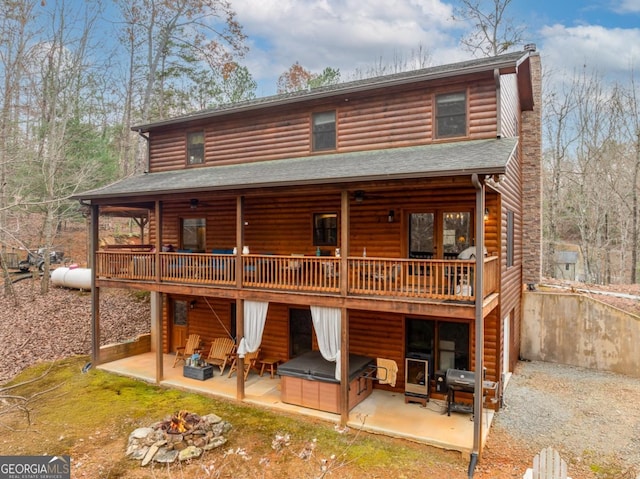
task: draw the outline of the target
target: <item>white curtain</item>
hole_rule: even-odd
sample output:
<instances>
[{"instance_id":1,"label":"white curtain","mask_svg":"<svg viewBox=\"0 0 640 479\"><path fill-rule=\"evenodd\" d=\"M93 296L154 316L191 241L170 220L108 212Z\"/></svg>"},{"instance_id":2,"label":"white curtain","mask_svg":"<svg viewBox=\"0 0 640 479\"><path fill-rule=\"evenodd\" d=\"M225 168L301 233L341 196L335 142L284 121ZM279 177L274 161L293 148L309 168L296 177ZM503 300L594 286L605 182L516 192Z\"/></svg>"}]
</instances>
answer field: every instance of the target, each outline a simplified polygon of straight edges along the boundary
<instances>
[{"instance_id":1,"label":"white curtain","mask_svg":"<svg viewBox=\"0 0 640 479\"><path fill-rule=\"evenodd\" d=\"M324 359L328 361L336 362L335 379L340 380L340 374L341 318L341 310L338 308L330 308L315 306L311 306L312 320L317 337L320 351Z\"/></svg>"},{"instance_id":2,"label":"white curtain","mask_svg":"<svg viewBox=\"0 0 640 479\"><path fill-rule=\"evenodd\" d=\"M241 339L238 348L238 356L244 358L246 353L257 351L261 343L269 302L264 302L250 301L246 300L244 303L244 335Z\"/></svg>"}]
</instances>

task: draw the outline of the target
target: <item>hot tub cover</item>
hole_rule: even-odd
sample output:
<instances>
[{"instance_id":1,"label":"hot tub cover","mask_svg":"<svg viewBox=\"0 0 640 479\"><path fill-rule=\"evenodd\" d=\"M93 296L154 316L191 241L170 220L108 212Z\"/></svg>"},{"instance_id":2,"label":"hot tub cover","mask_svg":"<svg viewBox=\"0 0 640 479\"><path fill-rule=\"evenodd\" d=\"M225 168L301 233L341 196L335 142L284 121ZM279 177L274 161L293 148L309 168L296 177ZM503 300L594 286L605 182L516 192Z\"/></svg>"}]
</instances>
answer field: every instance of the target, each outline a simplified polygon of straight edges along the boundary
<instances>
[{"instance_id":1,"label":"hot tub cover","mask_svg":"<svg viewBox=\"0 0 640 479\"><path fill-rule=\"evenodd\" d=\"M339 383L335 378L335 371L336 363L325 360L319 351L311 351L295 358L279 366L277 370L278 374L282 376L288 376L334 383ZM358 377L371 366L375 365L375 358L354 354L349 354L349 379L350 381Z\"/></svg>"}]
</instances>

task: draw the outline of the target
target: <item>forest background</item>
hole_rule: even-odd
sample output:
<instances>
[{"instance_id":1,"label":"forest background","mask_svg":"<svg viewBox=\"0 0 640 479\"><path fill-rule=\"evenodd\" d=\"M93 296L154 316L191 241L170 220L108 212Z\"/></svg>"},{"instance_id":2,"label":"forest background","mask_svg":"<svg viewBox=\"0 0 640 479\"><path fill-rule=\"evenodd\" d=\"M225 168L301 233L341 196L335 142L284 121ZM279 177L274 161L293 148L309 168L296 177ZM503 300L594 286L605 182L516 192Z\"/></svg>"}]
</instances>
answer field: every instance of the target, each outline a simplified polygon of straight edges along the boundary
<instances>
[{"instance_id":1,"label":"forest background","mask_svg":"<svg viewBox=\"0 0 640 479\"><path fill-rule=\"evenodd\" d=\"M132 127L204 109L256 98L257 84L247 66L242 63L250 43L236 17L231 3L223 0L127 0L68 2L61 0L0 0L0 253L38 247L54 249L58 233L66 224L85 221L79 203L70 199L74 194L144 171L146 142ZM544 275L554 277L556 252L573 249L581 254L581 281L599 284L637 283L639 235L640 103L637 80L632 66L626 79L612 78L587 66L569 76L546 70L543 75L543 99ZM471 29L460 38L461 47L476 56L489 56L524 48L526 33L525 20L508 17L511 0L458 0L453 15L468 20ZM345 75L330 65L317 73L307 69L296 60L277 79L277 92L282 93L432 66L428 45L419 45L407 56L397 55L390 61L380 61ZM34 232L33 217L40 223Z\"/></svg>"}]
</instances>

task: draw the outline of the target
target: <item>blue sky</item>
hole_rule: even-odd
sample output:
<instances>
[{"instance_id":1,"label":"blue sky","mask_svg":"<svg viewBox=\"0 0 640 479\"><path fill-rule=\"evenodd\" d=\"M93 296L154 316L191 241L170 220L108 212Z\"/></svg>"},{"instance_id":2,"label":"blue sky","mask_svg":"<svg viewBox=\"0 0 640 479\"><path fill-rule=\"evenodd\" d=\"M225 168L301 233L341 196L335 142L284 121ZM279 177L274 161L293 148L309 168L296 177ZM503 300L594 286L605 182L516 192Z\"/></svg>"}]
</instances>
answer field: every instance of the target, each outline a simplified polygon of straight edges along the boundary
<instances>
[{"instance_id":1,"label":"blue sky","mask_svg":"<svg viewBox=\"0 0 640 479\"><path fill-rule=\"evenodd\" d=\"M459 39L470 26L451 20L455 0L230 0L248 37L251 52L243 61L259 83L258 96L275 94L277 77L297 61L307 69L317 73L327 66L340 69L344 81L358 69L363 70L377 62L393 63L394 58L409 58L420 48L428 52L431 66L470 58L470 54L460 47ZM507 14L516 24L526 26L525 43L535 43L541 54L544 68L557 74L582 69L585 65L608 78L628 76L631 69L640 63L640 0L512 0Z\"/></svg>"}]
</instances>

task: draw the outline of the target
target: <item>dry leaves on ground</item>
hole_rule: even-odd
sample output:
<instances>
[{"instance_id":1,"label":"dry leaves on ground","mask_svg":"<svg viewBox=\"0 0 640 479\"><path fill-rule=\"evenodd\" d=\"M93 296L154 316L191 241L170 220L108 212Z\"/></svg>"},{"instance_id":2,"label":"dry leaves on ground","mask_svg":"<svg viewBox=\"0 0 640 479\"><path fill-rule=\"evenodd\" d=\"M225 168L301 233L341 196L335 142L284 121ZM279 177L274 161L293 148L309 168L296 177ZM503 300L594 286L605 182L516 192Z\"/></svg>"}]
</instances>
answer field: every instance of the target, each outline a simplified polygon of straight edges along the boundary
<instances>
[{"instance_id":1,"label":"dry leaves on ground","mask_svg":"<svg viewBox=\"0 0 640 479\"><path fill-rule=\"evenodd\" d=\"M88 292L57 287L52 286L46 295L40 295L40 282L28 279L14 284L14 289L18 302L16 307L13 297L5 291L0 296L0 349L5 353L0 356L0 383L8 381L23 369L38 362L55 360L75 355L87 355L91 353L91 294ZM146 295L136 296L131 292L115 289L101 289L100 314L101 345L131 339L150 331L150 306Z\"/></svg>"}]
</instances>

